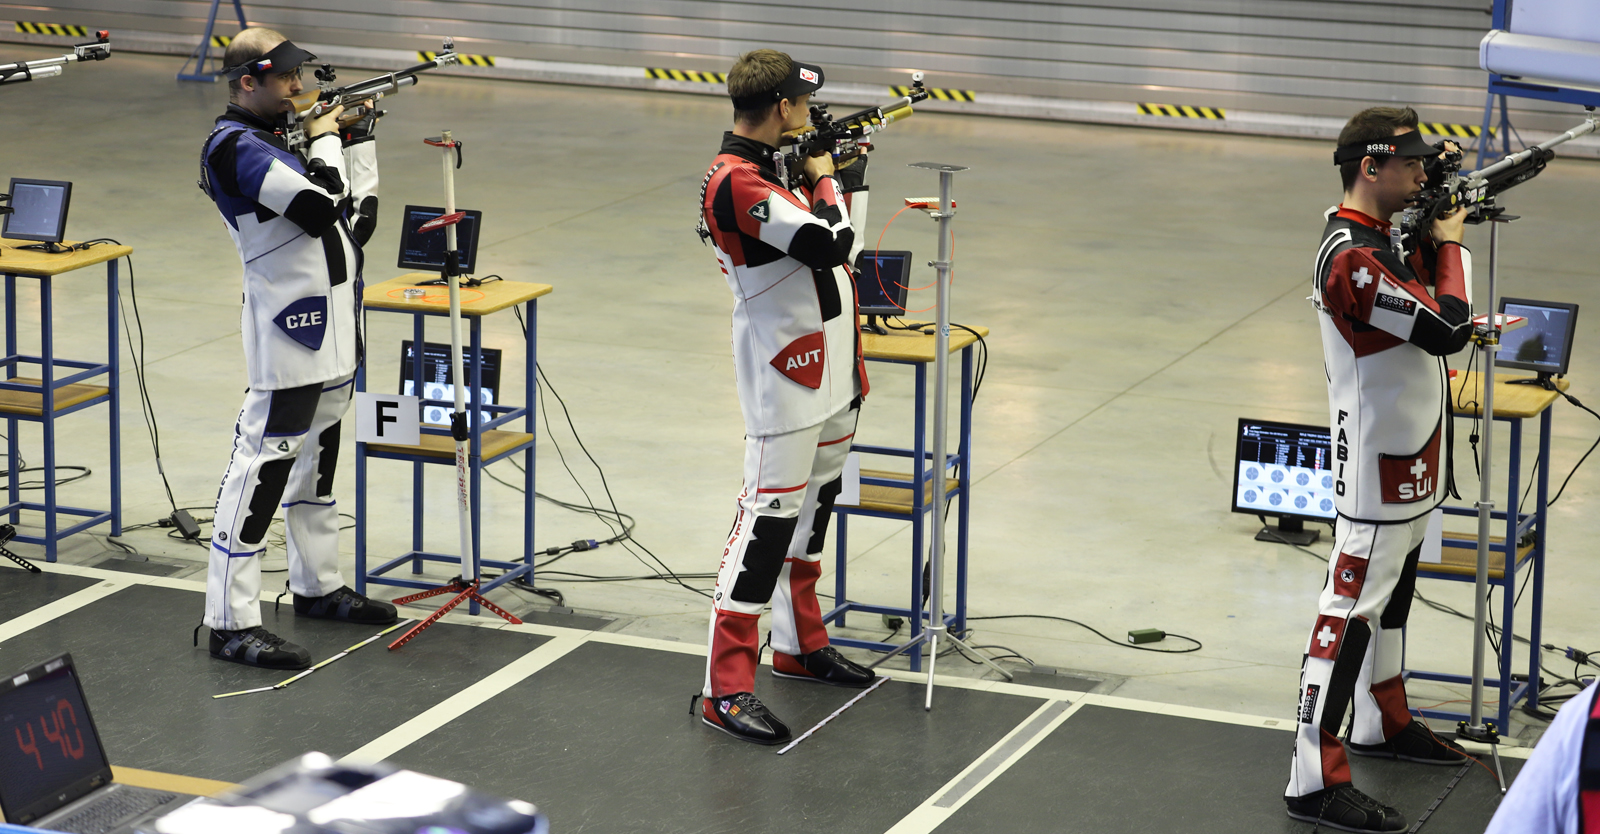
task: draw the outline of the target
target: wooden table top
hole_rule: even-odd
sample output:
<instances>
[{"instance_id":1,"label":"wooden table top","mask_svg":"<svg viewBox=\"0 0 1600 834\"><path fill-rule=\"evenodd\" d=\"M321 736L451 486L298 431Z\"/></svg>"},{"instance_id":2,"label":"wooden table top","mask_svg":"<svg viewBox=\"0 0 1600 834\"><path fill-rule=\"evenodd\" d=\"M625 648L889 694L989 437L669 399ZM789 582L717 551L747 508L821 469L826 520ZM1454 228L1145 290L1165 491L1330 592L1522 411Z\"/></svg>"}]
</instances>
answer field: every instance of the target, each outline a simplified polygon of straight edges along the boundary
<instances>
[{"instance_id":1,"label":"wooden table top","mask_svg":"<svg viewBox=\"0 0 1600 834\"><path fill-rule=\"evenodd\" d=\"M117 766L112 766L113 781L131 786L208 797L216 796L238 787L235 783Z\"/></svg>"},{"instance_id":2,"label":"wooden table top","mask_svg":"<svg viewBox=\"0 0 1600 834\"><path fill-rule=\"evenodd\" d=\"M418 286L418 282L438 279L438 275L427 273L410 273L364 288L363 304L368 308L439 315L448 315L448 288L442 285L419 287L426 292L423 298L412 300L405 299L403 290ZM501 280L487 283L475 288L463 287L461 291L461 311L464 316L483 316L515 306L548 294L554 290L550 285Z\"/></svg>"},{"instance_id":3,"label":"wooden table top","mask_svg":"<svg viewBox=\"0 0 1600 834\"><path fill-rule=\"evenodd\" d=\"M1531 418L1539 415L1560 397L1560 393L1535 385L1507 384L1510 379L1532 379L1534 375L1496 373L1495 377L1494 396L1494 416L1498 418ZM1483 390L1481 375L1477 372L1458 374L1451 382L1450 401L1454 414L1481 416ZM1555 379L1554 383L1561 392L1571 387L1568 379Z\"/></svg>"},{"instance_id":4,"label":"wooden table top","mask_svg":"<svg viewBox=\"0 0 1600 834\"><path fill-rule=\"evenodd\" d=\"M97 244L87 249L55 254L34 250L23 250L16 247L31 245L33 241L6 239L0 238L0 273L52 276L106 262L132 253L132 247L112 244ZM62 241L64 246L76 241Z\"/></svg>"},{"instance_id":5,"label":"wooden table top","mask_svg":"<svg viewBox=\"0 0 1600 834\"><path fill-rule=\"evenodd\" d=\"M925 335L918 330L890 330L888 336L865 332L861 334L863 356L870 359L885 359L912 362L930 363L934 361L936 337L930 333ZM977 337L968 331L952 327L949 339L949 352L954 353L971 345L977 341ZM902 326L915 327L932 326L931 322L903 321ZM968 325L980 335L986 337L990 332L988 328Z\"/></svg>"}]
</instances>

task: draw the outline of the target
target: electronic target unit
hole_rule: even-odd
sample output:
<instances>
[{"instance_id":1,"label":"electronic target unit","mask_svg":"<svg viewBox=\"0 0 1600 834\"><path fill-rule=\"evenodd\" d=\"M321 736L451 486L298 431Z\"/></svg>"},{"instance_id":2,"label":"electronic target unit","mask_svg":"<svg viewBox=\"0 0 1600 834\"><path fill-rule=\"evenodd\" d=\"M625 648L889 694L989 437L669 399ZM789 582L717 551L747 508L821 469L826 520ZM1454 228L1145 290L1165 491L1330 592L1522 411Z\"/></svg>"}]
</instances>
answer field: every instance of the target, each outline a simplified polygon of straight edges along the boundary
<instances>
[{"instance_id":1,"label":"electronic target unit","mask_svg":"<svg viewBox=\"0 0 1600 834\"><path fill-rule=\"evenodd\" d=\"M1306 545L1317 541L1318 531L1304 529L1304 522L1333 522L1337 516L1334 501L1334 480L1329 428L1246 418L1239 418L1232 508L1232 512L1278 518L1278 526L1263 528L1256 536L1256 540Z\"/></svg>"}]
</instances>

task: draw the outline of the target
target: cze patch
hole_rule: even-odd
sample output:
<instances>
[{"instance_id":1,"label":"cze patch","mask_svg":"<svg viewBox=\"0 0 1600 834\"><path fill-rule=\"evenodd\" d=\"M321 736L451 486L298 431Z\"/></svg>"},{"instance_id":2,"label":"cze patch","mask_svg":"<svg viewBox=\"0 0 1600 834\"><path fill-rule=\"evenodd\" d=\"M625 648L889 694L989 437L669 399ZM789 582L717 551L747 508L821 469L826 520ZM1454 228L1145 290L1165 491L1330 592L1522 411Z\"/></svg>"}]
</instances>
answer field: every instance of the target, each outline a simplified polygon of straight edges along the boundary
<instances>
[{"instance_id":1,"label":"cze patch","mask_svg":"<svg viewBox=\"0 0 1600 834\"><path fill-rule=\"evenodd\" d=\"M801 337L793 341L771 360L770 364L785 376L797 383L812 389L820 389L823 373L825 342L824 334L819 331Z\"/></svg>"},{"instance_id":2,"label":"cze patch","mask_svg":"<svg viewBox=\"0 0 1600 834\"><path fill-rule=\"evenodd\" d=\"M1403 315L1410 316L1415 312L1416 302L1402 297L1380 293L1375 298L1375 306Z\"/></svg>"},{"instance_id":3,"label":"cze patch","mask_svg":"<svg viewBox=\"0 0 1600 834\"><path fill-rule=\"evenodd\" d=\"M1307 725L1314 723L1315 710L1321 687L1319 684L1307 684L1304 691L1298 719L1299 723Z\"/></svg>"},{"instance_id":4,"label":"cze patch","mask_svg":"<svg viewBox=\"0 0 1600 834\"><path fill-rule=\"evenodd\" d=\"M311 297L297 300L286 307L272 320L290 338L312 350L319 350L326 334L327 316L327 299L323 297Z\"/></svg>"},{"instance_id":5,"label":"cze patch","mask_svg":"<svg viewBox=\"0 0 1600 834\"><path fill-rule=\"evenodd\" d=\"M771 209L769 203L770 197L751 206L747 213L752 217L763 223L767 223L771 218Z\"/></svg>"}]
</instances>

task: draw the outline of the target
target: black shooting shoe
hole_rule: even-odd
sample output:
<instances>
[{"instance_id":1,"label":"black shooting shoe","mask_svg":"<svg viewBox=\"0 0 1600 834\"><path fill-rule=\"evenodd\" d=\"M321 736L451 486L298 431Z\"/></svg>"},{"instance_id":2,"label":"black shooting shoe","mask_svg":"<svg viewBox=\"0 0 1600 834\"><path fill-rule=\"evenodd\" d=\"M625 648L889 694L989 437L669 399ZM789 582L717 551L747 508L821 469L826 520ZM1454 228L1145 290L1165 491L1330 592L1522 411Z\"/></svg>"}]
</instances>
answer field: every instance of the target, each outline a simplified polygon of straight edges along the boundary
<instances>
[{"instance_id":1,"label":"black shooting shoe","mask_svg":"<svg viewBox=\"0 0 1600 834\"><path fill-rule=\"evenodd\" d=\"M1346 741L1349 752L1357 755L1436 765L1457 765L1465 762L1469 754L1453 742L1436 736L1423 722L1414 718L1408 726L1387 741L1373 745L1361 745Z\"/></svg>"},{"instance_id":2,"label":"black shooting shoe","mask_svg":"<svg viewBox=\"0 0 1600 834\"><path fill-rule=\"evenodd\" d=\"M713 698L703 698L701 716L703 723L741 740L766 745L774 745L790 741L791 735L790 728L775 716L751 693L737 693Z\"/></svg>"},{"instance_id":3,"label":"black shooting shoe","mask_svg":"<svg viewBox=\"0 0 1600 834\"><path fill-rule=\"evenodd\" d=\"M396 622L398 618L395 606L387 602L371 599L357 593L348 587L342 587L322 597L307 597L295 594L293 598L294 611L300 616L361 624L385 625Z\"/></svg>"},{"instance_id":4,"label":"black shooting shoe","mask_svg":"<svg viewBox=\"0 0 1600 834\"><path fill-rule=\"evenodd\" d=\"M212 629L209 644L210 653L214 658L263 668L297 670L306 668L312 664L310 654L304 647L288 642L259 626L247 629L233 631Z\"/></svg>"},{"instance_id":5,"label":"black shooting shoe","mask_svg":"<svg viewBox=\"0 0 1600 834\"><path fill-rule=\"evenodd\" d=\"M875 674L870 670L846 658L830 645L814 652L793 656L777 652L773 653L773 676L812 681L843 687L862 688L870 686L875 679Z\"/></svg>"},{"instance_id":6,"label":"black shooting shoe","mask_svg":"<svg viewBox=\"0 0 1600 834\"><path fill-rule=\"evenodd\" d=\"M1350 784L1343 784L1299 797L1286 797L1287 815L1293 819L1315 823L1323 827L1364 834L1407 831L1408 824L1397 810L1381 803L1363 793Z\"/></svg>"}]
</instances>

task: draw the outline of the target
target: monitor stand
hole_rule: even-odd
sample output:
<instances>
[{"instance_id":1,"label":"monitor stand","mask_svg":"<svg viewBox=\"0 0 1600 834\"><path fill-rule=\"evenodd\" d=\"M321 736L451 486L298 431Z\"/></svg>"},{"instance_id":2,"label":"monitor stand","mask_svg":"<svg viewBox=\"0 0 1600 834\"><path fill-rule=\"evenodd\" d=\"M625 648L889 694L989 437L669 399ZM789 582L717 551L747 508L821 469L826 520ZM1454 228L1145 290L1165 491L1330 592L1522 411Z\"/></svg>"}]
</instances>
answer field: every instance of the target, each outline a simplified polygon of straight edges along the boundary
<instances>
[{"instance_id":1,"label":"monitor stand","mask_svg":"<svg viewBox=\"0 0 1600 834\"><path fill-rule=\"evenodd\" d=\"M1316 542L1319 538L1319 532L1315 530L1305 530L1302 519L1292 518L1280 518L1276 527L1267 526L1262 528L1255 536L1255 540L1259 541L1307 546Z\"/></svg>"},{"instance_id":2,"label":"monitor stand","mask_svg":"<svg viewBox=\"0 0 1600 834\"><path fill-rule=\"evenodd\" d=\"M878 316L869 314L866 323L860 326L862 331L879 335L888 335L888 331L883 325L878 322Z\"/></svg>"},{"instance_id":3,"label":"monitor stand","mask_svg":"<svg viewBox=\"0 0 1600 834\"><path fill-rule=\"evenodd\" d=\"M1553 381L1553 374L1549 372L1538 372L1537 377L1507 380L1505 384L1522 385L1535 385L1550 391L1557 391L1558 389Z\"/></svg>"},{"instance_id":4,"label":"monitor stand","mask_svg":"<svg viewBox=\"0 0 1600 834\"><path fill-rule=\"evenodd\" d=\"M26 250L41 251L46 253L55 254L65 253L73 251L75 247L71 246L63 246L56 242L45 242L20 246L15 248L22 250Z\"/></svg>"}]
</instances>

